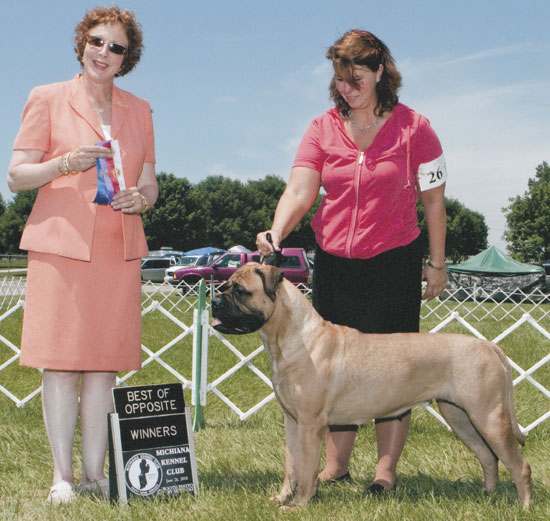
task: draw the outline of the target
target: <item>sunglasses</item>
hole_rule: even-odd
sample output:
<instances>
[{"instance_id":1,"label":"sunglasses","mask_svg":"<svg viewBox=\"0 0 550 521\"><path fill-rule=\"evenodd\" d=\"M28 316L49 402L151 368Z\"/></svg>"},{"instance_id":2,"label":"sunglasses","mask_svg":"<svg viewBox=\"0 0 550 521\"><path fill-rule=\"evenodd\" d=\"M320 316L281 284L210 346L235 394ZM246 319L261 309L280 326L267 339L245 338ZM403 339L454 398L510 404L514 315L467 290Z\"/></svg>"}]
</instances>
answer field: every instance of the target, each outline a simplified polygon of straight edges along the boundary
<instances>
[{"instance_id":1,"label":"sunglasses","mask_svg":"<svg viewBox=\"0 0 550 521\"><path fill-rule=\"evenodd\" d=\"M107 42L103 39L99 37L91 36L87 36L86 40L92 47L100 49L104 47ZM111 42L107 44L108 50L112 53L117 55L121 55L126 54L127 50L124 46Z\"/></svg>"}]
</instances>

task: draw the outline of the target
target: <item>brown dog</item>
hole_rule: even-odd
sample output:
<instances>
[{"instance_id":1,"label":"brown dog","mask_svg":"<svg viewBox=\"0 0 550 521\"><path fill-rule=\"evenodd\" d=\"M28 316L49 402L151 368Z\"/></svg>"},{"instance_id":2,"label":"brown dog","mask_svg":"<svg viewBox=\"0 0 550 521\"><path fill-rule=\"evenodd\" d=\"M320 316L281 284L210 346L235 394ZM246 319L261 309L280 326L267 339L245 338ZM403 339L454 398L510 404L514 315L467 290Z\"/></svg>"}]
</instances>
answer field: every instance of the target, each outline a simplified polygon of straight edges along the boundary
<instances>
[{"instance_id":1,"label":"brown dog","mask_svg":"<svg viewBox=\"0 0 550 521\"><path fill-rule=\"evenodd\" d=\"M409 333L380 335L360 333L356 330L324 321L295 286L283 278L280 269L271 266L249 263L238 270L230 279L226 291L212 301L214 327L224 333L241 334L258 330L270 357L273 388L284 412L286 440L285 479L276 501L286 503L296 491L289 507L306 504L315 493L316 481L324 437L328 425L363 424L371 419L397 415L422 402L437 401L440 412L459 438L475 453L483 469L485 490L494 490L498 479L498 459L507 467L517 490L519 502L526 508L531 496L530 465L518 450L518 443L525 443L514 410L511 368L503 352L493 343L465 335Z\"/></svg>"}]
</instances>

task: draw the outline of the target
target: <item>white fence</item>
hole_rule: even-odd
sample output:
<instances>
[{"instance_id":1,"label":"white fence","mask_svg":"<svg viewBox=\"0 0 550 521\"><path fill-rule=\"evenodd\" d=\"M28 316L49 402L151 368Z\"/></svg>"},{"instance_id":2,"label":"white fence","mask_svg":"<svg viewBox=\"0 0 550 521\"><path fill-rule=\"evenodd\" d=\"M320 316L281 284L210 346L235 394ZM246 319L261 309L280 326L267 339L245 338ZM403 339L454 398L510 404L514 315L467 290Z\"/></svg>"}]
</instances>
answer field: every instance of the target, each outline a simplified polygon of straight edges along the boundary
<instances>
[{"instance_id":1,"label":"white fence","mask_svg":"<svg viewBox=\"0 0 550 521\"><path fill-rule=\"evenodd\" d=\"M155 284L148 282L142 286L143 346L143 369L139 372L129 372L119 377L119 383L135 385L142 383L149 367L163 370L162 379L179 381L192 393L192 404L200 410L213 400L234 412L240 419L245 420L274 399L262 344L242 349L240 342L242 337L225 337L210 327L208 301L204 310L197 310L198 285L175 287L169 284ZM422 305L421 314L424 329L428 328L431 332L454 330L484 338L483 330L490 324L492 332L502 324L502 330L490 340L500 345L517 342L519 338L529 343L526 350L509 359L515 372L516 404L523 432L528 433L550 417L550 296L538 290L530 294L516 293L511 297L498 293L488 294L477 288L448 290L438 299ZM39 379L33 388L21 388L22 371L37 371L20 367L18 363L20 353L17 328L24 305L24 279L4 279L0 286L0 391L20 408L40 393ZM247 378L253 378L261 398L244 406L227 391L235 376L243 377L242 370L247 372ZM228 350L236 362L220 371L211 369L216 360L212 353L213 346L216 351ZM428 404L424 404L425 410L444 423L438 413ZM303 286L304 293L309 293L309 288Z\"/></svg>"}]
</instances>

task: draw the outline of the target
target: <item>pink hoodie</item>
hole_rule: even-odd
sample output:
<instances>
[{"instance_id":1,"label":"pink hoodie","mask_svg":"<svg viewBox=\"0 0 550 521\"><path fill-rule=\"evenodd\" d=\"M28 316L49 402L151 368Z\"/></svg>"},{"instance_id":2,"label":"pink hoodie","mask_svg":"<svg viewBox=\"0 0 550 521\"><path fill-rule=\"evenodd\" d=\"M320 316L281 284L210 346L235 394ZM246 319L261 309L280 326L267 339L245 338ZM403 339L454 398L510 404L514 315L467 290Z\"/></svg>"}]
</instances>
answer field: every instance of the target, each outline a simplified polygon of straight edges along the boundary
<instances>
[{"instance_id":1,"label":"pink hoodie","mask_svg":"<svg viewBox=\"0 0 550 521\"><path fill-rule=\"evenodd\" d=\"M341 118L335 107L312 121L301 142L293 166L311 168L321 173L323 186L326 194L311 223L319 246L330 254L350 258L369 258L391 249L407 245L419 235L416 207L417 191L417 176L420 165L439 159L444 170L444 162L441 145L428 120L403 104L397 104L392 115L384 124L367 150L361 151L347 135Z\"/></svg>"}]
</instances>

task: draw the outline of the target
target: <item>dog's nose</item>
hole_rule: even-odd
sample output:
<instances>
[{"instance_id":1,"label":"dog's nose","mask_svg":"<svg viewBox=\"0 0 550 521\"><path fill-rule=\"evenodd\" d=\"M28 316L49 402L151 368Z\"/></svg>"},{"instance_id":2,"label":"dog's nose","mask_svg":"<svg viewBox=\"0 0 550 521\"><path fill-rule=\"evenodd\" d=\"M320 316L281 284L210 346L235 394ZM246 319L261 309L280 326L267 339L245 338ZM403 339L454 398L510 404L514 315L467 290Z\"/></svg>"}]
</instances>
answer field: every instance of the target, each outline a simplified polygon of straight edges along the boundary
<instances>
[{"instance_id":1,"label":"dog's nose","mask_svg":"<svg viewBox=\"0 0 550 521\"><path fill-rule=\"evenodd\" d=\"M224 302L223 298L219 295L213 298L211 304L213 309L218 309L222 307L224 303Z\"/></svg>"}]
</instances>

